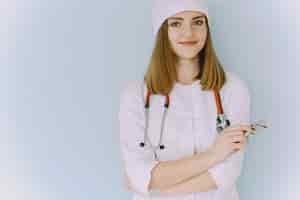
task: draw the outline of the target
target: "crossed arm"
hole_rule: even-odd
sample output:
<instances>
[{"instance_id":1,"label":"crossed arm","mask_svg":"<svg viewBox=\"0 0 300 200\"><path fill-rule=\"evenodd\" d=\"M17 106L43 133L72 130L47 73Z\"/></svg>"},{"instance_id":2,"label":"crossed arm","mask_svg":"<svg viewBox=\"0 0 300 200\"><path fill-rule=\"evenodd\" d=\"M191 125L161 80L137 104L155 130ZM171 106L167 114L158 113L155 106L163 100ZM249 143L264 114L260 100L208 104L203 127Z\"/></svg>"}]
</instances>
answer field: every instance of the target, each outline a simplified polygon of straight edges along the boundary
<instances>
[{"instance_id":1,"label":"crossed arm","mask_svg":"<svg viewBox=\"0 0 300 200\"><path fill-rule=\"evenodd\" d=\"M210 190L214 190L217 189L215 182L207 170L201 174L185 180L181 182L168 187L163 188L159 190L160 194L163 195L168 195L183 194L195 192L206 192ZM124 179L125 179L124 184L126 190L130 191L134 191L130 183L129 177L128 177L126 173Z\"/></svg>"},{"instance_id":2,"label":"crossed arm","mask_svg":"<svg viewBox=\"0 0 300 200\"><path fill-rule=\"evenodd\" d=\"M178 160L166 161L161 162L154 167L151 172L151 179L148 186L148 190L158 190L160 194L164 195L181 194L195 192L204 192L218 188L214 180L208 171L208 169L216 164L213 156L210 151L205 151L194 155L183 158ZM124 183L127 190L135 191L130 182L130 179L125 172L125 179Z\"/></svg>"}]
</instances>

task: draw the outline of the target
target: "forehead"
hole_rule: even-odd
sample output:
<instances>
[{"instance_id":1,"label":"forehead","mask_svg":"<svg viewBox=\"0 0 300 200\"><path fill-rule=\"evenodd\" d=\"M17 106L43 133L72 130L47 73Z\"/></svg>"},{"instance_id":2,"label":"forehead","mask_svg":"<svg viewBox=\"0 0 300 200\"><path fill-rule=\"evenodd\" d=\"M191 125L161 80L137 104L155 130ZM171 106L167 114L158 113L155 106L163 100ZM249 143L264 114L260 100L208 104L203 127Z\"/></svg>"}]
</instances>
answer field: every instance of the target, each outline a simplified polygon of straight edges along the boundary
<instances>
[{"instance_id":1,"label":"forehead","mask_svg":"<svg viewBox=\"0 0 300 200\"><path fill-rule=\"evenodd\" d=\"M203 18L205 17L205 14L203 12L197 11L192 11L187 10L180 12L173 15L168 18L168 19L181 20L189 20L189 19L191 20L197 18L198 20L198 17Z\"/></svg>"}]
</instances>

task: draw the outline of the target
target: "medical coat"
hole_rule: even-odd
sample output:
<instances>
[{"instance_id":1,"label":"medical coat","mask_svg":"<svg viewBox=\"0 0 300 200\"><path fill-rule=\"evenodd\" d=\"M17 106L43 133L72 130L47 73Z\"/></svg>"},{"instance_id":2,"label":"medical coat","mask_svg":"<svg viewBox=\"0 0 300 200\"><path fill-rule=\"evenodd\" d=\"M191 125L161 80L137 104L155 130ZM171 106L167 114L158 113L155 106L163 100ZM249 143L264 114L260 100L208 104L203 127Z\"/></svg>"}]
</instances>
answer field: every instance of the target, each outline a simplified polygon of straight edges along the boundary
<instances>
[{"instance_id":1,"label":"medical coat","mask_svg":"<svg viewBox=\"0 0 300 200\"><path fill-rule=\"evenodd\" d=\"M145 147L140 147L139 143L143 141L145 125L145 115L144 108L146 92L146 86L143 80L131 80L124 87L121 93L120 99L119 122L121 155L124 162L125 170L130 180L132 186L137 192L133 192L133 200L140 200L152 199L157 200L239 200L239 195L236 186L236 182L241 173L244 154L244 149L234 153L224 161L207 169L219 188L205 192L198 192L168 196L163 196L147 190L151 177L151 171L159 161L176 160L204 151L213 143L217 135L216 126L216 116L217 110L213 91L201 91L199 79L188 85L177 82L171 92L169 109L166 116L162 142L165 146L164 150L157 149L158 161L155 159L152 149ZM250 99L249 90L246 82L239 78L237 74L232 72L226 71L227 81L220 91L222 102L224 112L231 122L231 125L240 124L250 124ZM150 99L148 135L150 140L154 146L158 144L165 99L163 95L151 95Z\"/></svg>"}]
</instances>

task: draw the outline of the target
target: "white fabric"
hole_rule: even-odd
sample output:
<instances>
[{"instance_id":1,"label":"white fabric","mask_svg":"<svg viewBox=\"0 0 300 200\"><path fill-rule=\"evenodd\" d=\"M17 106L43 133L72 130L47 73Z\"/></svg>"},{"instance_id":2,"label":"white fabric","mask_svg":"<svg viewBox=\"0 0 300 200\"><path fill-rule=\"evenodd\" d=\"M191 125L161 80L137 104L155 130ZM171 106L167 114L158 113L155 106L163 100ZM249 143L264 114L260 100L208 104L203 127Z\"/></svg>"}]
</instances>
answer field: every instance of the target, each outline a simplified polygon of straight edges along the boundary
<instances>
[{"instance_id":1,"label":"white fabric","mask_svg":"<svg viewBox=\"0 0 300 200\"><path fill-rule=\"evenodd\" d=\"M120 126L120 137L122 157L124 161L126 171L133 186L139 192L134 194L134 200L144 200L149 198L157 200L185 200L189 199L200 200L240 200L236 186L236 182L241 173L244 151L239 151L231 155L228 159L221 163L214 166L208 170L217 184L218 189L207 192L198 192L189 194L170 197L154 195L147 189L151 178L151 171L158 162L149 148L141 148L138 143L143 140L145 123L144 104L141 89L143 85L144 89L144 95L146 95L146 86L142 80L129 81L121 93L119 118ZM216 107L213 92L200 90L199 79L191 84L187 85L176 83L170 94L170 106L165 121L165 129L162 142L165 146L164 150L157 150L158 157L160 161L180 159L189 155L193 155L194 151L199 152L203 151L213 143L217 135L216 126ZM246 124L250 123L250 95L246 82L242 80L233 72L226 72L227 81L220 92L223 108L232 125L239 124ZM160 95L153 95L150 97L149 126L149 137L152 143L158 145L160 125L162 117L165 98Z\"/></svg>"},{"instance_id":2,"label":"white fabric","mask_svg":"<svg viewBox=\"0 0 300 200\"><path fill-rule=\"evenodd\" d=\"M176 14L183 11L188 10L198 11L202 12L206 15L208 19L208 23L210 23L210 20L208 16L208 5L207 0L154 0L153 6L152 9L152 26L153 34L155 37L160 27L167 18Z\"/></svg>"}]
</instances>

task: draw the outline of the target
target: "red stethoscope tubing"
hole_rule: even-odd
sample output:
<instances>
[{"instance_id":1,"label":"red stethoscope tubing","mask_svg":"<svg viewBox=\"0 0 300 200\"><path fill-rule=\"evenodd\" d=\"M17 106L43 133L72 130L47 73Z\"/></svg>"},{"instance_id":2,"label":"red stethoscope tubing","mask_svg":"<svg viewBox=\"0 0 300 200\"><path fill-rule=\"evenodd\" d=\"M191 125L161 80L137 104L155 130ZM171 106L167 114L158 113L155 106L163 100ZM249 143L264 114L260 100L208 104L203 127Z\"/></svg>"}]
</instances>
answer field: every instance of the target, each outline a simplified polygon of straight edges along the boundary
<instances>
[{"instance_id":1,"label":"red stethoscope tubing","mask_svg":"<svg viewBox=\"0 0 300 200\"><path fill-rule=\"evenodd\" d=\"M217 114L224 114L224 113L223 109L220 95L218 91L217 90L213 90L214 92L215 101L217 109ZM151 93L148 89L146 97L146 102L145 106L147 109L150 105L150 99ZM165 106L168 108L169 107L170 99L169 95L167 95L165 99Z\"/></svg>"}]
</instances>

